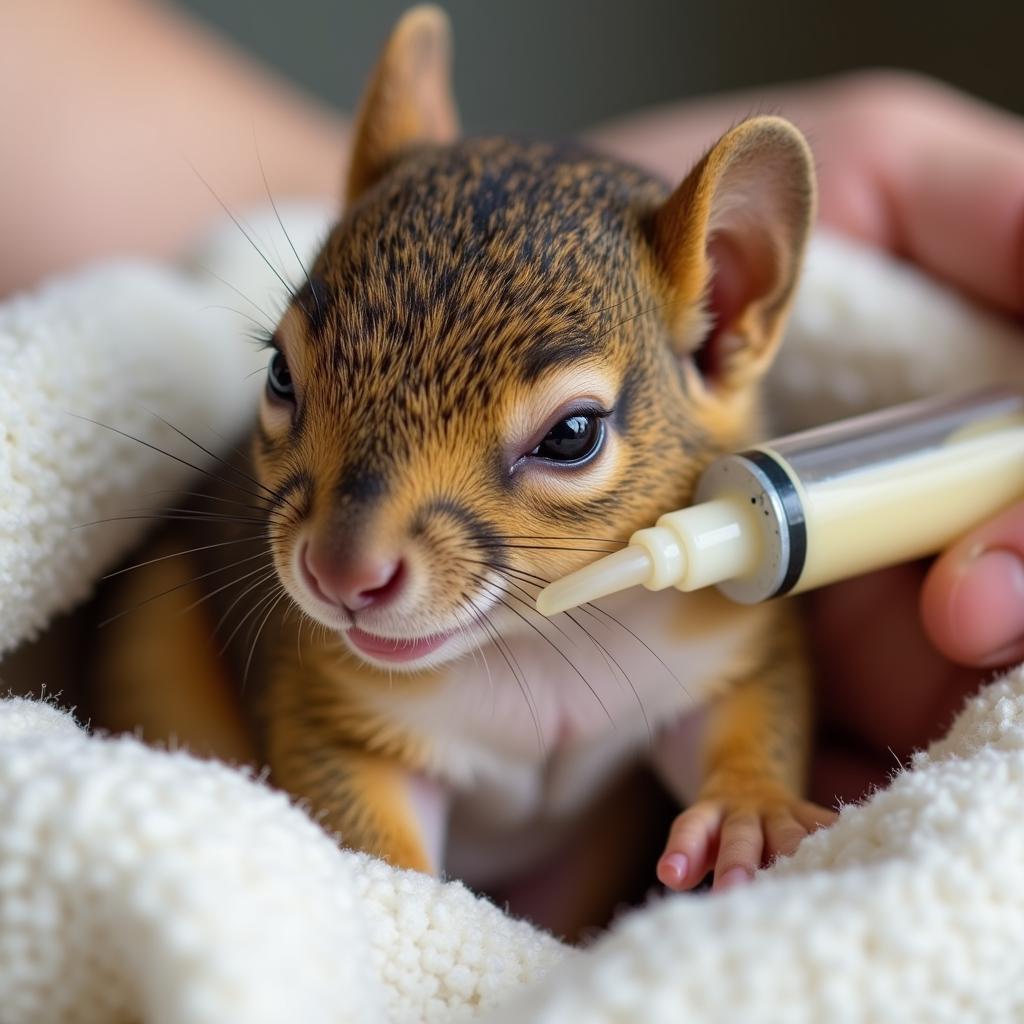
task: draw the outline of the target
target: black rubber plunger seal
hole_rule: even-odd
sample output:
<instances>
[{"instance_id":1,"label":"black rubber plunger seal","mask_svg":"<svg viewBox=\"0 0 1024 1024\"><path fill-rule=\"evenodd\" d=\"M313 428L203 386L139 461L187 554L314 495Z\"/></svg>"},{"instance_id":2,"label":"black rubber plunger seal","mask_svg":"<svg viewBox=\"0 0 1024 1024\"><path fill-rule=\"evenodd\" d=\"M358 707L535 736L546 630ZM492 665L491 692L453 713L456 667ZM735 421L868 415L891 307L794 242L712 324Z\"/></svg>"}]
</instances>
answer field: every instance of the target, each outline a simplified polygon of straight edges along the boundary
<instances>
[{"instance_id":1,"label":"black rubber plunger seal","mask_svg":"<svg viewBox=\"0 0 1024 1024\"><path fill-rule=\"evenodd\" d=\"M791 478L784 468L764 451L752 450L742 453L742 457L753 464L769 481L775 490L784 512L789 544L789 557L783 579L771 597L781 596L789 592L799 580L805 566L807 549L807 531L802 501Z\"/></svg>"}]
</instances>

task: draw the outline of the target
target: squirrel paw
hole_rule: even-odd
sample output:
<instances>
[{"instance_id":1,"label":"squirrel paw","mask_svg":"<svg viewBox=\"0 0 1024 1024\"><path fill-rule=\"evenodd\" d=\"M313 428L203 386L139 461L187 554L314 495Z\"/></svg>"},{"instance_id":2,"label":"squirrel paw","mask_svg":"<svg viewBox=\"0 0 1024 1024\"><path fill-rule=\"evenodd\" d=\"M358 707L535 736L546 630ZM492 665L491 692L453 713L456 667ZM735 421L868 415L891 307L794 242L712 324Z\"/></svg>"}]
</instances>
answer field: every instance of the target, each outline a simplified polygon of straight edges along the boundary
<instances>
[{"instance_id":1,"label":"squirrel paw","mask_svg":"<svg viewBox=\"0 0 1024 1024\"><path fill-rule=\"evenodd\" d=\"M749 881L757 869L778 857L791 854L807 834L832 823L838 817L834 812L793 796L782 787L746 787L728 797L706 795L679 815L673 823L665 849L658 862L657 875L660 882L674 891L693 889L711 869L714 873L713 889L719 891Z\"/></svg>"}]
</instances>

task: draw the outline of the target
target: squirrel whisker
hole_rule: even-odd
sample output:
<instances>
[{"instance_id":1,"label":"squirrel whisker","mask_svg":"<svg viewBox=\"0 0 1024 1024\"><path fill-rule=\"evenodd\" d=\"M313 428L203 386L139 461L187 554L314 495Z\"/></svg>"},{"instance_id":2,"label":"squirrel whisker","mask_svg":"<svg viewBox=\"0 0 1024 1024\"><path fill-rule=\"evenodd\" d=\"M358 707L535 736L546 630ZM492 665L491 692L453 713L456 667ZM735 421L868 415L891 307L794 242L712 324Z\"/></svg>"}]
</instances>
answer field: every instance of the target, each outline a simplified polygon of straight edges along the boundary
<instances>
[{"instance_id":1,"label":"squirrel whisker","mask_svg":"<svg viewBox=\"0 0 1024 1024\"><path fill-rule=\"evenodd\" d=\"M683 682L657 652L652 648L637 634L619 619L594 603L587 603L576 610L596 619L599 614L625 632L655 658L668 674L685 693L689 692ZM489 567L505 576L508 583L510 575L518 579L520 583L540 589L550 582L547 578L515 568L489 565ZM567 616L584 632L591 636L571 614ZM489 564L481 562L477 564Z\"/></svg>"},{"instance_id":2,"label":"squirrel whisker","mask_svg":"<svg viewBox=\"0 0 1024 1024\"><path fill-rule=\"evenodd\" d=\"M272 263L243 225L239 219L194 165L190 165L193 171L227 215L253 249L286 290L292 301L297 301L297 293L294 287L279 271Z\"/></svg>"},{"instance_id":3,"label":"squirrel whisker","mask_svg":"<svg viewBox=\"0 0 1024 1024\"><path fill-rule=\"evenodd\" d=\"M523 696L531 715L537 738L539 751L543 751L545 745L535 700L520 666L511 648L494 625L486 611L478 607L472 599L468 598L469 603L491 637L495 647L503 657Z\"/></svg>"},{"instance_id":4,"label":"squirrel whisker","mask_svg":"<svg viewBox=\"0 0 1024 1024\"><path fill-rule=\"evenodd\" d=\"M274 577L276 570L271 568L269 573L257 579L236 596L221 616L211 633L212 636L216 636L230 615L233 610L244 597L252 591L263 585ZM251 608L239 621L223 643L219 652L222 656L229 647L232 641L248 617L252 610ZM262 599L254 606L258 607Z\"/></svg>"},{"instance_id":5,"label":"squirrel whisker","mask_svg":"<svg viewBox=\"0 0 1024 1024\"><path fill-rule=\"evenodd\" d=\"M322 319L323 313L317 292L314 288L307 267L300 257L280 215L279 211L271 191L265 168L256 139L254 125L253 132L257 161L267 196L278 224L296 261L302 270L308 287L316 305L318 318Z\"/></svg>"},{"instance_id":6,"label":"squirrel whisker","mask_svg":"<svg viewBox=\"0 0 1024 1024\"><path fill-rule=\"evenodd\" d=\"M163 448L111 425L78 414L68 413L73 417L110 431L122 437L136 442L153 451L163 455L184 466L210 479L260 500L266 500L263 496L194 463ZM217 456L164 418L154 413L153 415L171 429L214 459L258 486L273 500L280 500L280 496L274 491ZM301 513L285 499L297 514Z\"/></svg>"},{"instance_id":7,"label":"squirrel whisker","mask_svg":"<svg viewBox=\"0 0 1024 1024\"><path fill-rule=\"evenodd\" d=\"M281 308L272 315L232 283L205 265L200 264L199 269L205 274L216 280L236 294L251 306L267 320L267 325L260 324L261 329L265 330L267 339L273 334L274 326L279 319L286 305L281 302ZM241 312L228 307L219 307L234 312ZM204 307L210 309L217 309L217 306Z\"/></svg>"},{"instance_id":8,"label":"squirrel whisker","mask_svg":"<svg viewBox=\"0 0 1024 1024\"><path fill-rule=\"evenodd\" d=\"M262 631L273 612L282 599L287 596L287 592L281 584L277 584L279 592L277 598L271 603L264 616L253 638L243 673L241 685L243 692L247 683L249 672L254 654Z\"/></svg>"},{"instance_id":9,"label":"squirrel whisker","mask_svg":"<svg viewBox=\"0 0 1024 1024\"><path fill-rule=\"evenodd\" d=\"M183 430L156 413L152 413L156 418L184 439L221 465L247 482L252 484L265 494L267 498L262 498L257 494L232 484L227 478L215 478L228 485L260 500L282 501L289 506L296 515L302 515L301 510L294 505L287 497L282 498L281 494L265 485L254 476L229 462L209 449Z\"/></svg>"},{"instance_id":10,"label":"squirrel whisker","mask_svg":"<svg viewBox=\"0 0 1024 1024\"><path fill-rule=\"evenodd\" d=\"M600 696L573 661L534 623L502 597L497 595L492 591L487 591L503 606L514 614L544 640L574 672L587 687L614 728L615 724L614 720ZM539 615L531 602L525 600L498 584L492 583L478 573L469 574L486 587L494 587L502 594L522 604L527 610Z\"/></svg>"},{"instance_id":11,"label":"squirrel whisker","mask_svg":"<svg viewBox=\"0 0 1024 1024\"><path fill-rule=\"evenodd\" d=\"M98 628L102 628L119 619L138 610L142 607L170 594L194 584L199 581L260 556L266 556L269 552L263 551L245 559L208 571L151 596L105 619L98 624ZM214 595L269 567L271 563L267 562L262 566L242 575L226 584L208 593L179 612L183 614Z\"/></svg>"},{"instance_id":12,"label":"squirrel whisker","mask_svg":"<svg viewBox=\"0 0 1024 1024\"><path fill-rule=\"evenodd\" d=\"M246 542L255 542L264 538L260 535L251 535L245 537L197 546L156 557L124 567L104 575L101 579L106 580L128 572L174 558L181 557L203 551Z\"/></svg>"}]
</instances>

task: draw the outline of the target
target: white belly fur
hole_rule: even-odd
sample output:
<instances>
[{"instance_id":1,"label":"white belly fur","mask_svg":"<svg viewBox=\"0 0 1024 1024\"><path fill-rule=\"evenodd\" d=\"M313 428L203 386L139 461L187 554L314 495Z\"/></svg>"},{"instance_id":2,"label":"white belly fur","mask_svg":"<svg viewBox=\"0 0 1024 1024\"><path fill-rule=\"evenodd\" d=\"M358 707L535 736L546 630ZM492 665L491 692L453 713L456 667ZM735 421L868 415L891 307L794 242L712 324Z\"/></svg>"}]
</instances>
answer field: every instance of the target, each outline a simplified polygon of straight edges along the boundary
<instances>
[{"instance_id":1,"label":"white belly fur","mask_svg":"<svg viewBox=\"0 0 1024 1024\"><path fill-rule=\"evenodd\" d=\"M642 757L654 733L700 706L752 644L764 610L732 605L714 591L691 595L635 591L601 601L601 608L624 624L639 640L603 616L577 611L572 616L604 646L606 654L564 615L543 628L551 644L521 626L507 645L517 664L519 679L493 644L449 667L442 684L420 698L387 702L386 714L429 742L432 755L431 771L453 786L451 838L480 850L480 858L465 849L449 859L449 868L470 881L487 881L535 859L626 765ZM472 870L469 861L488 864L488 870Z\"/></svg>"}]
</instances>

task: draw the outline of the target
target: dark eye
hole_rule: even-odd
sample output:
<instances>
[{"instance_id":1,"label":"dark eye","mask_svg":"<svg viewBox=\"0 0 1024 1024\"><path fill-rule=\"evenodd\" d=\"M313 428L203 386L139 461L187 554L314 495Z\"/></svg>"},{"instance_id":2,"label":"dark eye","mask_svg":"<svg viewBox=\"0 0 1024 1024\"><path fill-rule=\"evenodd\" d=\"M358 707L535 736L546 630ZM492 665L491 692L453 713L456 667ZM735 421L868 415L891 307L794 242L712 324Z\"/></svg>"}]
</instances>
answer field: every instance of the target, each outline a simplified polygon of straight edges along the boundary
<instances>
[{"instance_id":1,"label":"dark eye","mask_svg":"<svg viewBox=\"0 0 1024 1024\"><path fill-rule=\"evenodd\" d=\"M289 402L294 401L294 386L285 356L281 350L275 350L268 367L267 387L272 397L282 401Z\"/></svg>"},{"instance_id":2,"label":"dark eye","mask_svg":"<svg viewBox=\"0 0 1024 1024\"><path fill-rule=\"evenodd\" d=\"M564 464L573 463L578 464L587 461L600 449L605 433L603 419L594 413L575 413L558 422L551 428L537 447L530 452L531 456Z\"/></svg>"}]
</instances>

